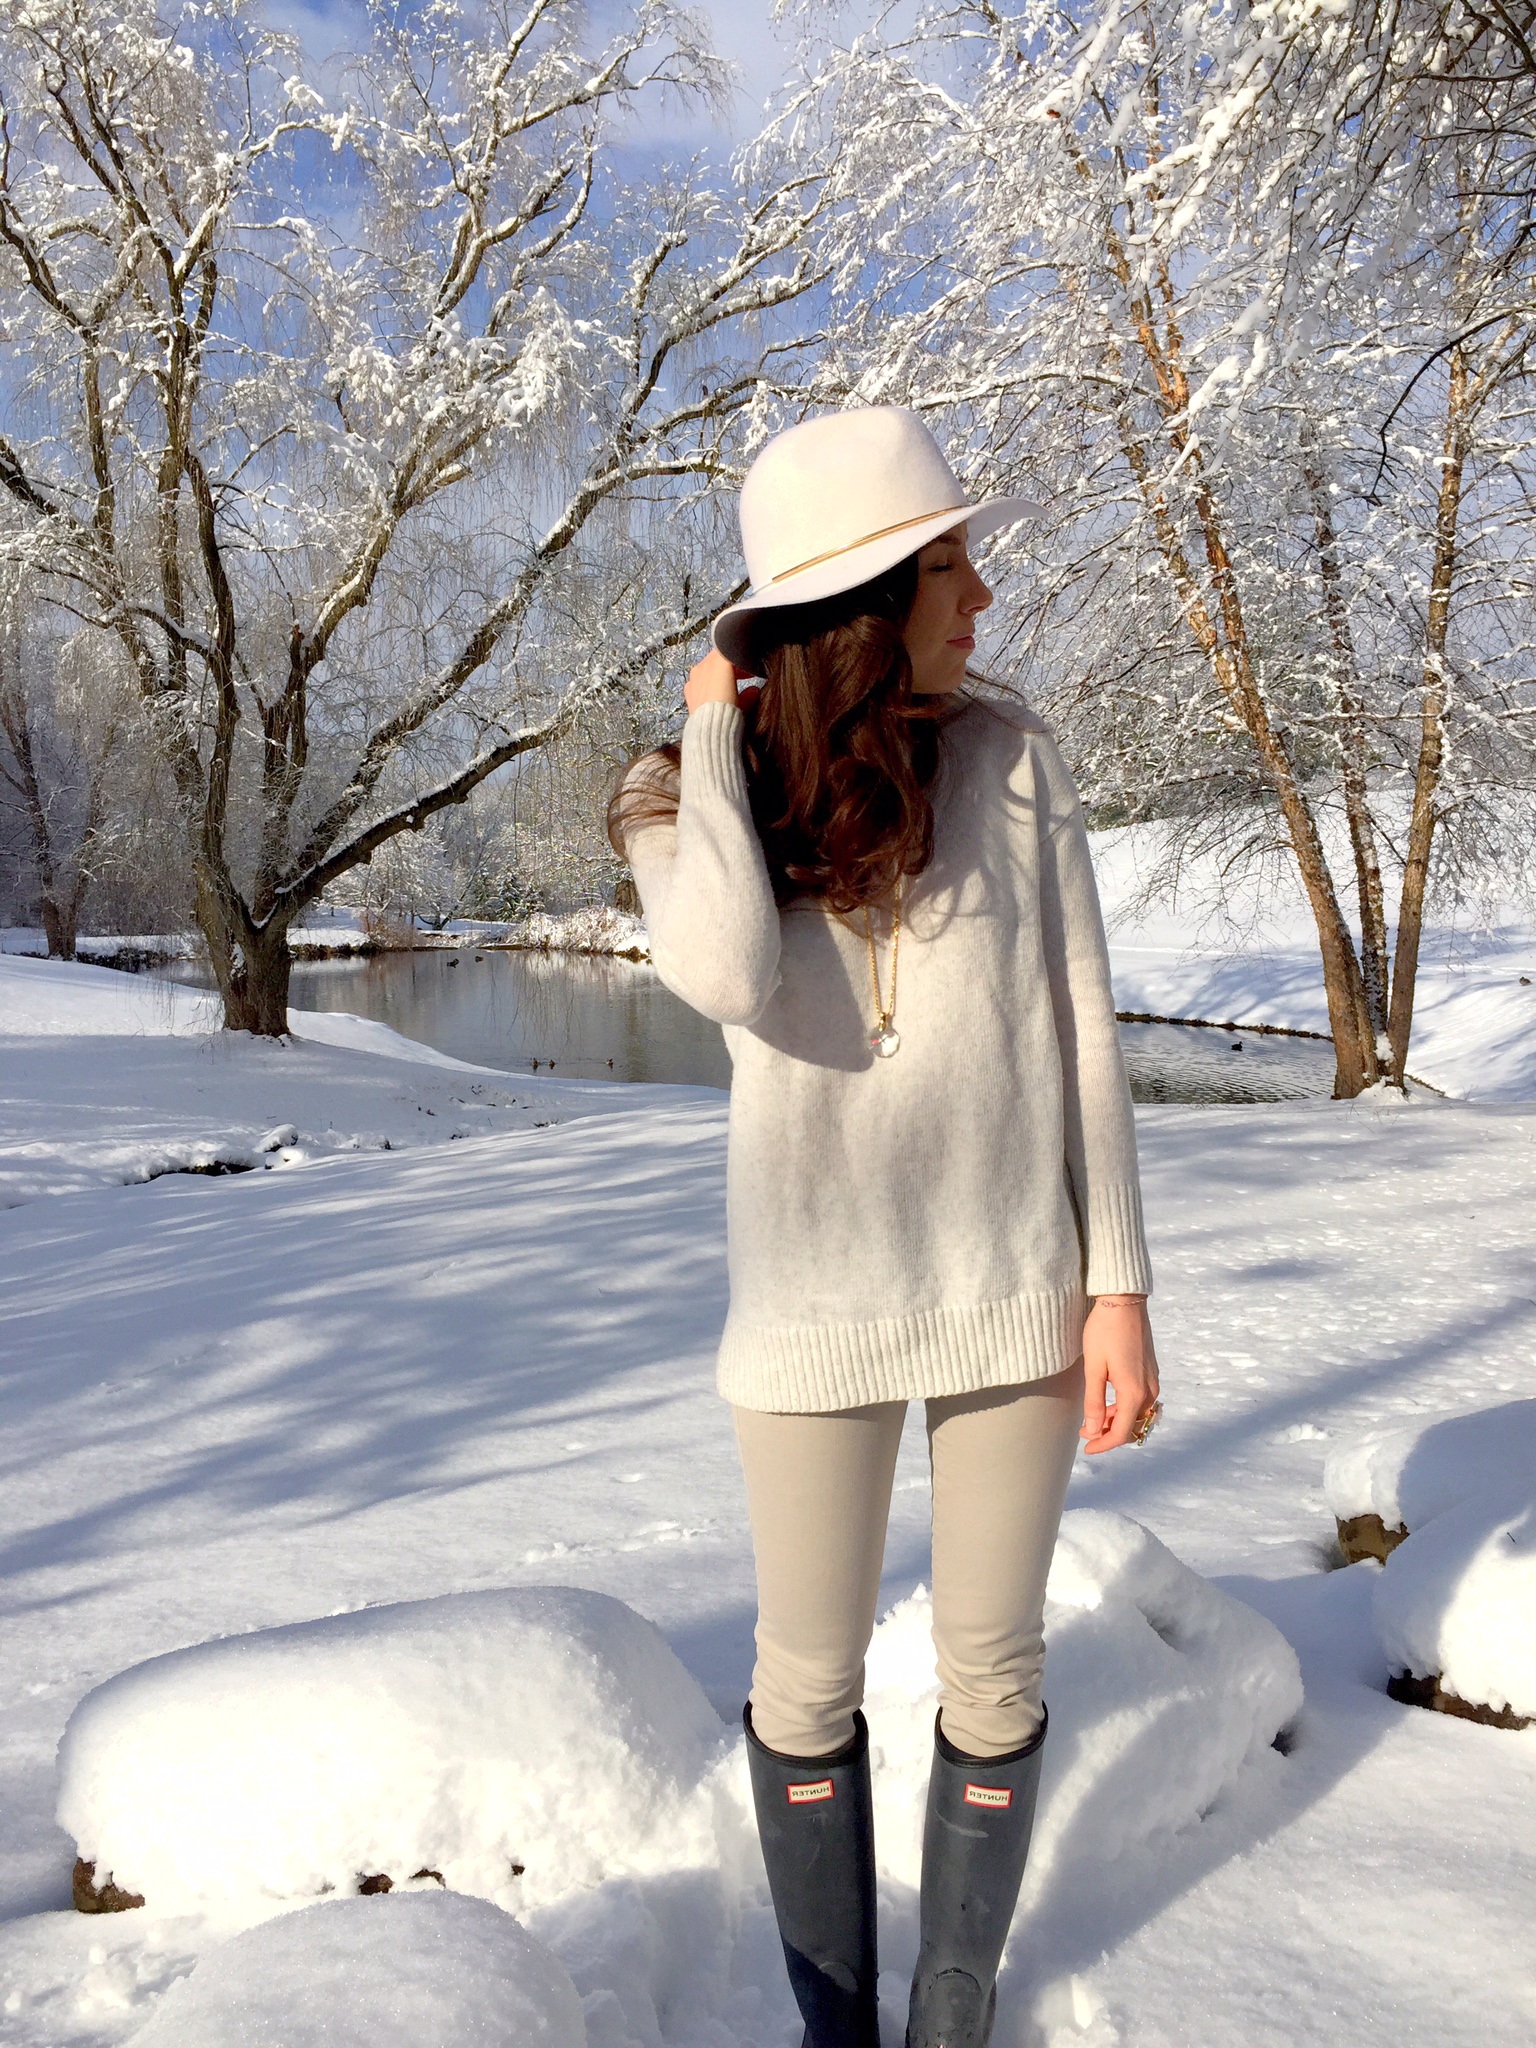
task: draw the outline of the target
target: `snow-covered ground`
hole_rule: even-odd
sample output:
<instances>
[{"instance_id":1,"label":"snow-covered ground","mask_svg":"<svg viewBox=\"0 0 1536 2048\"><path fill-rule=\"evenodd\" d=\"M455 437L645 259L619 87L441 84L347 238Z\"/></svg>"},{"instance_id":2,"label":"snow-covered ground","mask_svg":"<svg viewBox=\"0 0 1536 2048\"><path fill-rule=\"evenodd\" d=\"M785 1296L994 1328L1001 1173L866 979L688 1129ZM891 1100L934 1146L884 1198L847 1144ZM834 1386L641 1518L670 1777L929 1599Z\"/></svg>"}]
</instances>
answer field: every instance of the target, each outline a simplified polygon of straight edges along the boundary
<instances>
[{"instance_id":1,"label":"snow-covered ground","mask_svg":"<svg viewBox=\"0 0 1536 2048\"><path fill-rule=\"evenodd\" d=\"M0 1490L0 2041L37 2048L234 2040L220 1996L282 2000L337 1957L396 1959L416 1984L524 1968L483 1917L430 1919L428 1895L324 1903L231 1940L216 1914L71 1913L72 1840L56 1823L58 1739L84 1695L142 1660L213 1639L450 1594L564 1584L617 1596L655 1623L718 1714L724 1755L751 1667L752 1570L728 1415L712 1392L712 1349L723 1311L723 1098L705 1091L526 1082L462 1067L351 1019L295 1019L329 1036L274 1048L210 1038L197 996L87 968L0 959L0 1292L4 1483ZM1055 1762L1058 1818L1023 1906L1003 1986L997 2048L1478 2048L1530 2039L1536 2020L1528 1935L1536 1902L1536 1730L1506 1733L1392 1703L1371 1614L1376 1567L1333 1571L1324 1459L1354 1434L1536 1396L1536 1103L1152 1108L1140 1111L1168 1418L1146 1447L1077 1473L1068 1506L1130 1517L1289 1638L1306 1687L1287 1755L1228 1761L1201 1787L1188 1768L1208 1748L1174 1717L1138 1746L1134 1684L1115 1740L1084 1742L1088 1704L1133 1668L1121 1649L1091 1694L1080 1675L1116 1636L1078 1636L1064 1588L1101 1572L1107 1534L1058 1580ZM677 1872L578 1889L527 1917L583 1999L590 2048L793 2048L798 2039L769 1918L745 1862L736 1893ZM892 2034L915 1938L908 1835L919 1761L903 1759L925 1709L926 1472L916 1417L898 1476L869 1703L875 1743L887 1745L883 1950ZM198 1143L287 1165L224 1177L148 1172ZM1129 1535L1127 1585L1154 1582ZM476 2039L469 1991L456 2039Z\"/></svg>"},{"instance_id":2,"label":"snow-covered ground","mask_svg":"<svg viewBox=\"0 0 1536 2048\"><path fill-rule=\"evenodd\" d=\"M1190 860L1174 898L1146 887L1159 870L1158 826L1129 827L1092 834L1095 866L1108 927L1117 1006L1124 1012L1322 1032L1330 1031L1316 931L1292 860L1278 856L1264 869L1228 882L1213 856ZM1477 913L1432 906L1421 943L1409 1071L1444 1094L1461 1099L1536 1101L1536 931L1529 905L1504 904Z\"/></svg>"},{"instance_id":3,"label":"snow-covered ground","mask_svg":"<svg viewBox=\"0 0 1536 2048\"><path fill-rule=\"evenodd\" d=\"M612 1112L615 1098L610 1085L525 1078L466 1066L376 1022L339 1014L292 1011L295 1038L284 1045L217 1031L216 999L157 977L0 956L0 1209L43 1195L150 1180L168 1173L287 1167L337 1153L405 1149ZM680 1091L632 1085L620 1098L627 1108L677 1100Z\"/></svg>"}]
</instances>

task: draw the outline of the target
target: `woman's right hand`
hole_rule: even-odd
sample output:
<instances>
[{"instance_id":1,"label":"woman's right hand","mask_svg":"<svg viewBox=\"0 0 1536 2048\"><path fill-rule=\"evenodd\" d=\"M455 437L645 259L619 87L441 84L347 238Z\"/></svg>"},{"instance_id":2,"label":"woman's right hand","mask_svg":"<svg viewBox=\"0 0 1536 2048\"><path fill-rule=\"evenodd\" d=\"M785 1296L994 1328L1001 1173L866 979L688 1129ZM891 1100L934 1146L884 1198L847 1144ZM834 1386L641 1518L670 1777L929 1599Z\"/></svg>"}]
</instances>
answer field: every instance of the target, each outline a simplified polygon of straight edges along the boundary
<instances>
[{"instance_id":1,"label":"woman's right hand","mask_svg":"<svg viewBox=\"0 0 1536 2048\"><path fill-rule=\"evenodd\" d=\"M685 688L685 703L690 714L706 702L738 703L737 681L748 673L738 670L718 649L712 648L691 670Z\"/></svg>"},{"instance_id":2,"label":"woman's right hand","mask_svg":"<svg viewBox=\"0 0 1536 2048\"><path fill-rule=\"evenodd\" d=\"M1085 1374L1085 1415L1080 1434L1089 1457L1115 1449L1133 1440L1136 1427L1159 1400L1159 1374L1144 1296L1129 1295L1097 1296L1089 1312L1082 1337ZM1117 1396L1111 1405L1106 1399L1111 1386Z\"/></svg>"}]
</instances>

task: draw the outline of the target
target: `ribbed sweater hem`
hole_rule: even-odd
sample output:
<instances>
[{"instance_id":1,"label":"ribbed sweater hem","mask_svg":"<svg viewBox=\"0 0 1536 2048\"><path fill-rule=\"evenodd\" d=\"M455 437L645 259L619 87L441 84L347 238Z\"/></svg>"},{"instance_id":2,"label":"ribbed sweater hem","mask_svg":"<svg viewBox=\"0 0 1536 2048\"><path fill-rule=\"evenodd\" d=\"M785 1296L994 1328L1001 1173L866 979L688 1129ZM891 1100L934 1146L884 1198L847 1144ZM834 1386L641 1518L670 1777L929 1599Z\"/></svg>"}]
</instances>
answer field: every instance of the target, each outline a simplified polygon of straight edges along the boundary
<instances>
[{"instance_id":1,"label":"ribbed sweater hem","mask_svg":"<svg viewBox=\"0 0 1536 2048\"><path fill-rule=\"evenodd\" d=\"M870 1321L803 1324L752 1324L729 1316L718 1355L717 1382L720 1393L735 1406L770 1412L822 1413L886 1402L953 1395L1044 1378L1072 1366L1080 1354L1087 1301L1081 1287L1065 1288L970 1304L953 1304Z\"/></svg>"}]
</instances>

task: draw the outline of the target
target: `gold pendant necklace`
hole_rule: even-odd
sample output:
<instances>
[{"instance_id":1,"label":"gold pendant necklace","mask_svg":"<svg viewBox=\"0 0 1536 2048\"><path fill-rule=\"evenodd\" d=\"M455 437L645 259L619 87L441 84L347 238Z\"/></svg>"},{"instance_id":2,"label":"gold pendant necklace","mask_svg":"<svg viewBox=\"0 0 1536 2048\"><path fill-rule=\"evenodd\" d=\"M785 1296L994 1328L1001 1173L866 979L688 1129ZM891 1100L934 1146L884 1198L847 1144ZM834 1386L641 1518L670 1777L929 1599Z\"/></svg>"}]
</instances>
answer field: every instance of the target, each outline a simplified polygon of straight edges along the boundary
<instances>
[{"instance_id":1,"label":"gold pendant necklace","mask_svg":"<svg viewBox=\"0 0 1536 2048\"><path fill-rule=\"evenodd\" d=\"M873 929L868 906L863 907L875 1010L875 1024L867 1042L879 1058L890 1058L899 1050L901 1039L892 1022L896 1001L897 968L900 926L901 880L898 876L894 894L892 916L890 992L888 1005L882 999Z\"/></svg>"}]
</instances>

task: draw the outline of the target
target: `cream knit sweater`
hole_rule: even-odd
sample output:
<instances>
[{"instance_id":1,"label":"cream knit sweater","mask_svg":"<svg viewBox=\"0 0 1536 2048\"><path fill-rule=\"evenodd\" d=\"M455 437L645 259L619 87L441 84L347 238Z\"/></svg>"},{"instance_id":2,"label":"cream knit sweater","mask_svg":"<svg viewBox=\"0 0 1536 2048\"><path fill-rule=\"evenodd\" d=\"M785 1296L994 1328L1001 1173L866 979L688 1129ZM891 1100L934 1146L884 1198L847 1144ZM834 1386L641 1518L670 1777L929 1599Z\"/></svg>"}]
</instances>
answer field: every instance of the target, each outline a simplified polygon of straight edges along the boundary
<instances>
[{"instance_id":1,"label":"cream knit sweater","mask_svg":"<svg viewBox=\"0 0 1536 2048\"><path fill-rule=\"evenodd\" d=\"M686 720L676 822L639 823L627 842L658 974L687 1003L722 1024L733 1064L726 1185L730 1305L717 1363L720 1392L744 1408L809 1413L1028 1381L1067 1368L1079 1355L1088 1295L1150 1291L1131 1106L1115 1023L1103 927L1079 802L1069 774L1042 723L1024 708L973 698L944 730L931 866L904 887L893 1058L876 1058L867 1043L875 1016L863 915L840 919L809 898L777 908L747 801L738 707L708 702ZM889 920L874 918L882 988L889 990Z\"/></svg>"}]
</instances>

